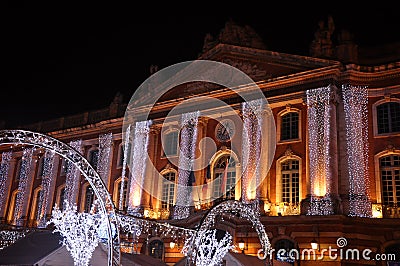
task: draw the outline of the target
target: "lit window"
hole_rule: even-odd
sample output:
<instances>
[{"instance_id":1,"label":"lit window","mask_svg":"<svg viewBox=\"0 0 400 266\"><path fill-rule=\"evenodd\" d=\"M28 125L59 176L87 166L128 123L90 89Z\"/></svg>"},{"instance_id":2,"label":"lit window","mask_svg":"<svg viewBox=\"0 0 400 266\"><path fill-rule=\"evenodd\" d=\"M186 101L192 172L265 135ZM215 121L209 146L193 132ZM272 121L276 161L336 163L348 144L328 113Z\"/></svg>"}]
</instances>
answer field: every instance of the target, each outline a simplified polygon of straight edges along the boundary
<instances>
[{"instance_id":1,"label":"lit window","mask_svg":"<svg viewBox=\"0 0 400 266\"><path fill-rule=\"evenodd\" d=\"M396 102L389 102L378 105L376 108L377 112L377 122L378 134L392 133L399 132L400 132L400 103Z\"/></svg>"},{"instance_id":2,"label":"lit window","mask_svg":"<svg viewBox=\"0 0 400 266\"><path fill-rule=\"evenodd\" d=\"M380 158L380 170L382 186L382 192L383 204L387 206L393 207L394 206L398 206L400 202L400 155L391 155Z\"/></svg>"},{"instance_id":3,"label":"lit window","mask_svg":"<svg viewBox=\"0 0 400 266\"><path fill-rule=\"evenodd\" d=\"M282 202L293 203L298 203L299 201L299 161L297 160L286 160L281 164L282 178Z\"/></svg>"},{"instance_id":4,"label":"lit window","mask_svg":"<svg viewBox=\"0 0 400 266\"><path fill-rule=\"evenodd\" d=\"M212 195L214 199L222 198L227 199L235 199L235 195L236 173L236 164L234 158L227 156L223 156L217 160L214 166L213 172L214 174L213 189ZM227 164L228 161L228 166Z\"/></svg>"},{"instance_id":5,"label":"lit window","mask_svg":"<svg viewBox=\"0 0 400 266\"><path fill-rule=\"evenodd\" d=\"M287 140L298 139L299 137L299 113L297 112L290 112L281 116L281 140Z\"/></svg>"},{"instance_id":6,"label":"lit window","mask_svg":"<svg viewBox=\"0 0 400 266\"><path fill-rule=\"evenodd\" d=\"M173 131L164 135L164 139L163 143L164 153L165 156L174 156L178 154L178 135L179 137L178 131Z\"/></svg>"},{"instance_id":7,"label":"lit window","mask_svg":"<svg viewBox=\"0 0 400 266\"><path fill-rule=\"evenodd\" d=\"M164 179L163 178L162 195L162 208L165 209L169 209L170 206L173 206L174 202L175 190L175 173L171 171L163 175Z\"/></svg>"}]
</instances>

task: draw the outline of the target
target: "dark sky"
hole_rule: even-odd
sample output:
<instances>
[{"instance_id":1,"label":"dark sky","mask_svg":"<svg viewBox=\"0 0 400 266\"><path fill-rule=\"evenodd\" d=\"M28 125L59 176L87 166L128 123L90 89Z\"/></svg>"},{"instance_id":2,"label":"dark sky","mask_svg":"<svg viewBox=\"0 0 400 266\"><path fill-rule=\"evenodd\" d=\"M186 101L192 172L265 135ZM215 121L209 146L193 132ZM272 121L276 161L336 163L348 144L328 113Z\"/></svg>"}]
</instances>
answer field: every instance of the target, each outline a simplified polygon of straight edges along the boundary
<instances>
[{"instance_id":1,"label":"dark sky","mask_svg":"<svg viewBox=\"0 0 400 266\"><path fill-rule=\"evenodd\" d=\"M108 106L118 91L123 92L126 102L130 99L134 91L149 75L149 69L152 64L158 65L159 69L188 60L195 60L201 51L205 34L210 33L216 36L227 20L231 19L241 25L247 24L256 30L264 40L269 50L304 55L308 55L308 47L321 19L326 20L328 15L332 15L337 29L347 29L355 34L356 42L361 46L370 46L393 41L400 41L399 30L400 23L397 9L389 7L364 6L362 10L347 10L340 6L328 6L331 2L321 1L321 6L308 6L269 5L265 7L256 7L252 5L227 5L225 9L215 9L204 2L194 2L186 7L162 7L150 1L141 6L134 1L129 2L112 2L68 1L36 2L7 1L0 3L1 64L0 89L1 93L0 120L6 121L6 126L10 128L17 125L102 108Z\"/></svg>"}]
</instances>

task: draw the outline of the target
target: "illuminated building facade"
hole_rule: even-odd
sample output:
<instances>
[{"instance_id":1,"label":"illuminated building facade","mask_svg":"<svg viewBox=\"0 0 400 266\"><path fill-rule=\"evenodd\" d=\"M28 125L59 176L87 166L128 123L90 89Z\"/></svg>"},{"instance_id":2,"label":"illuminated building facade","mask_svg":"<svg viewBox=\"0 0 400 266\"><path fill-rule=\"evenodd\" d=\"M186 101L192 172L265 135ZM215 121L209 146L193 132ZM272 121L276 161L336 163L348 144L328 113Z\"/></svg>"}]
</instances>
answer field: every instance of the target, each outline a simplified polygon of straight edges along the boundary
<instances>
[{"instance_id":1,"label":"illuminated building facade","mask_svg":"<svg viewBox=\"0 0 400 266\"><path fill-rule=\"evenodd\" d=\"M273 159L265 176L260 176L260 185L255 187L243 178L243 159L257 149L254 138L248 147L231 144L246 142L242 139L246 118L246 110L237 94L220 86L195 82L181 85L165 94L152 110L149 121L137 122L132 129L132 145L125 143L122 129L125 112L128 105L118 93L109 107L20 127L24 129L45 133L70 145L82 153L102 177L119 211L192 228L199 224L205 213L220 202L229 199L257 202L262 221L274 249L309 249L313 240L318 242L317 256L327 247L338 248L337 239L343 236L347 241L346 248L370 249L372 254L395 253L400 249L400 49L399 44L384 48L394 52L383 55L378 48L371 49L358 47L348 32L339 32L337 44L331 39L333 21L329 20L328 25L317 32L310 48L310 56L301 56L270 51L257 34L250 27L242 27L229 20L216 38L207 34L199 59L222 62L241 70L255 81L268 101L275 126ZM15 146L2 149L0 215L3 224L33 227L40 226L50 215L54 205L62 206L65 200L77 203L79 210L89 212L95 196L89 183L58 156L42 150ZM212 97L223 101L232 107L233 113L216 112L208 117L191 113L185 121L163 124L166 113L183 100L200 96ZM142 238L134 250L160 259L171 265L180 260L182 243L170 247L171 239L161 239L155 234ZM218 223L218 228L230 232L236 244L243 238L245 254L255 255L260 247L257 235L248 222L229 217ZM180 167L183 152L200 159L204 167L192 172ZM371 261L331 258L324 253L324 262L330 265L370 265ZM177 182L187 173L189 192L183 195ZM180 200L190 200L194 205L186 209L179 209ZM313 265L321 262L303 257L300 265ZM274 259L295 265L299 265L283 255ZM133 252L127 236L125 240L124 252ZM150 163L154 165L161 179L147 167ZM215 145L199 141L206 138L212 140ZM375 265L386 265L387 261L380 261ZM148 154L150 162L146 160L144 153Z\"/></svg>"}]
</instances>

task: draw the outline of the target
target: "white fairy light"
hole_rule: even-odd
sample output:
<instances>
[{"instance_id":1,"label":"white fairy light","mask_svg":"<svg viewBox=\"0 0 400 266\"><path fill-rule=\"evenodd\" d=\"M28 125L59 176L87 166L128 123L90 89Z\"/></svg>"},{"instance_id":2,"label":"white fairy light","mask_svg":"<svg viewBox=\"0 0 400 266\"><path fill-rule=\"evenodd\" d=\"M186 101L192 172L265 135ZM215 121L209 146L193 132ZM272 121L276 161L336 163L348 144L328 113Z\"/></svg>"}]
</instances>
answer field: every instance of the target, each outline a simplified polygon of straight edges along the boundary
<instances>
[{"instance_id":1,"label":"white fairy light","mask_svg":"<svg viewBox=\"0 0 400 266\"><path fill-rule=\"evenodd\" d=\"M92 255L100 240L98 233L99 228L103 220L107 219L102 214L78 213L76 205L71 205L67 202L63 211L58 209L56 204L53 210L52 216L48 223L49 224L54 224L55 228L53 232L59 232L63 238L62 243L70 253L74 261L74 265L79 266L85 266L89 265Z\"/></svg>"},{"instance_id":2,"label":"white fairy light","mask_svg":"<svg viewBox=\"0 0 400 266\"><path fill-rule=\"evenodd\" d=\"M180 149L179 155L178 168L178 176L177 185L176 200L176 204L173 215L174 219L181 219L189 217L190 212L189 208L191 204L192 195L192 191L189 183L189 175L193 168L193 162L195 158L195 151L197 136L197 130L198 118L200 114L199 110L194 112L186 113L182 114L181 121Z\"/></svg>"},{"instance_id":3,"label":"white fairy light","mask_svg":"<svg viewBox=\"0 0 400 266\"><path fill-rule=\"evenodd\" d=\"M246 204L241 201L232 200L228 200L221 203L212 209L203 220L201 225L197 233L192 235L191 237L187 239L183 248L182 253L187 256L189 261L193 263L197 262L197 258L199 254L199 250L203 250L209 248L204 246L204 242L200 241L206 233L211 229L215 228L216 218L221 216L223 220L223 215L230 214L235 214L235 217L238 217L246 219L251 222L253 227L257 233L259 237L262 248L264 254L269 254L271 250L271 246L263 224L260 222L258 214L251 205Z\"/></svg>"},{"instance_id":4,"label":"white fairy light","mask_svg":"<svg viewBox=\"0 0 400 266\"><path fill-rule=\"evenodd\" d=\"M12 151L6 151L2 153L2 158L0 166L0 213L3 213L5 205L6 196L5 189L7 182L9 174L9 171L10 161L12 157Z\"/></svg>"},{"instance_id":5,"label":"white fairy light","mask_svg":"<svg viewBox=\"0 0 400 266\"><path fill-rule=\"evenodd\" d=\"M149 137L150 127L152 123L151 119L146 121L140 121L135 123L135 127L133 141L133 151L131 165L130 169L131 177L130 183L128 203L128 213L133 214L140 216L142 215L140 212L140 207L142 192L144 181L144 177L146 166L146 158L145 154L147 154L148 150Z\"/></svg>"},{"instance_id":6,"label":"white fairy light","mask_svg":"<svg viewBox=\"0 0 400 266\"><path fill-rule=\"evenodd\" d=\"M98 209L107 220L107 232L109 237L107 238L108 254L108 265L120 265L120 246L119 229L112 233L113 228L118 228L116 216L111 196L104 185L104 183L101 178L86 159L81 154L78 150L56 139L40 133L23 130L0 130L0 145L8 144L12 144L16 146L21 145L32 145L36 147L44 148L53 151L67 160L76 167L79 171L92 186L99 202L96 206ZM24 156L24 160L26 160L28 156Z\"/></svg>"},{"instance_id":7,"label":"white fairy light","mask_svg":"<svg viewBox=\"0 0 400 266\"><path fill-rule=\"evenodd\" d=\"M110 154L112 142L113 135L110 131L110 133L100 134L99 137L99 155L97 167L97 171L104 182L106 184L108 184L108 179L110 164Z\"/></svg>"},{"instance_id":8,"label":"white fairy light","mask_svg":"<svg viewBox=\"0 0 400 266\"><path fill-rule=\"evenodd\" d=\"M50 189L51 183L53 180L54 161L55 155L54 151L46 150L44 157L43 165L42 186L42 192L39 199L38 206L39 206L37 216L38 223L38 227L42 228L46 226L46 216L48 209L48 205L50 194Z\"/></svg>"},{"instance_id":9,"label":"white fairy light","mask_svg":"<svg viewBox=\"0 0 400 266\"><path fill-rule=\"evenodd\" d=\"M349 182L349 216L364 217L372 217L372 205L369 199L368 192L368 116L367 118L368 113L367 109L368 99L367 91L366 87L359 86L343 85L342 88L345 114L346 128L347 153Z\"/></svg>"},{"instance_id":10,"label":"white fairy light","mask_svg":"<svg viewBox=\"0 0 400 266\"><path fill-rule=\"evenodd\" d=\"M125 197L124 193L124 189L123 189L125 185L126 171L127 162L129 146L130 141L130 137L131 125L129 125L126 130L125 135L125 137L123 145L123 159L122 170L120 188L119 202L118 205L120 210L123 210L125 206L124 205L124 197Z\"/></svg>"},{"instance_id":11,"label":"white fairy light","mask_svg":"<svg viewBox=\"0 0 400 266\"><path fill-rule=\"evenodd\" d=\"M331 161L329 153L330 141L330 103L333 92L330 87L331 86L308 90L306 92L307 97L308 113L309 150L311 195L310 207L307 214L310 215L326 215L333 214L333 204L330 197L331 181L332 177L329 168Z\"/></svg>"},{"instance_id":12,"label":"white fairy light","mask_svg":"<svg viewBox=\"0 0 400 266\"><path fill-rule=\"evenodd\" d=\"M79 190L80 172L78 168L71 162L67 161L66 163L67 167L66 172L66 181L65 196L65 200L63 201L67 201L69 205L73 205L76 204L77 199L77 195ZM75 150L82 154L82 141L80 138L79 140L75 140L70 142L70 146Z\"/></svg>"},{"instance_id":13,"label":"white fairy light","mask_svg":"<svg viewBox=\"0 0 400 266\"><path fill-rule=\"evenodd\" d=\"M0 250L12 244L18 240L26 236L26 234L30 231L27 229L23 229L25 230L1 230L0 233Z\"/></svg>"},{"instance_id":14,"label":"white fairy light","mask_svg":"<svg viewBox=\"0 0 400 266\"><path fill-rule=\"evenodd\" d=\"M254 100L249 102L244 102L242 105L243 120L242 153L243 158L242 183L242 200L247 203L258 198L257 186L260 182L260 164L259 166L261 150L261 132L262 118L261 113L264 106L262 99L258 100Z\"/></svg>"},{"instance_id":15,"label":"white fairy light","mask_svg":"<svg viewBox=\"0 0 400 266\"><path fill-rule=\"evenodd\" d=\"M130 233L137 242L140 236L152 235L156 235L161 238L170 237L176 241L184 241L192 236L196 231L192 229L177 226L167 223L163 223L151 220L148 220L144 218L135 216L123 215L117 215L119 221L120 227L121 232L126 233Z\"/></svg>"},{"instance_id":16,"label":"white fairy light","mask_svg":"<svg viewBox=\"0 0 400 266\"><path fill-rule=\"evenodd\" d=\"M194 265L201 266L217 266L222 265L223 259L227 252L231 251L235 247L232 243L232 236L226 231L222 239L218 240L217 236L217 230L213 229L206 232L201 237L198 242L199 246L198 250L198 254L196 257L196 264Z\"/></svg>"},{"instance_id":17,"label":"white fairy light","mask_svg":"<svg viewBox=\"0 0 400 266\"><path fill-rule=\"evenodd\" d=\"M18 192L16 198L14 212L14 221L15 225L19 226L23 226L23 210L27 192L28 184L31 178L32 178L31 173L31 164L32 160L33 148L24 148L23 151L22 161L21 163L19 175Z\"/></svg>"}]
</instances>

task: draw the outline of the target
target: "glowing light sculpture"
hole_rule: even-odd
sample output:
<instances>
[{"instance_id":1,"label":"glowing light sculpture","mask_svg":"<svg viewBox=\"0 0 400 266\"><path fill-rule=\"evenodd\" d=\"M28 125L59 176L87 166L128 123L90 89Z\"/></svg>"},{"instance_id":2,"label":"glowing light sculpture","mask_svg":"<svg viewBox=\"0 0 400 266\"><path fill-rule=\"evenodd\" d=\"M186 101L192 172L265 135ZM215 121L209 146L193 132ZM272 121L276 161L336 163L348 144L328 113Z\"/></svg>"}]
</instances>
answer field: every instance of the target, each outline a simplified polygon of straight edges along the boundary
<instances>
[{"instance_id":1,"label":"glowing light sculpture","mask_svg":"<svg viewBox=\"0 0 400 266\"><path fill-rule=\"evenodd\" d=\"M5 203L6 197L5 188L9 177L9 173L10 161L12 157L12 151L4 151L1 156L0 171L0 214L1 216L4 212Z\"/></svg>"},{"instance_id":2,"label":"glowing light sculpture","mask_svg":"<svg viewBox=\"0 0 400 266\"><path fill-rule=\"evenodd\" d=\"M37 203L39 207L37 215L38 225L39 228L43 228L46 227L47 219L46 221L46 216L48 209L48 205L50 194L50 190L51 182L53 181L53 177L54 161L55 155L54 151L46 150L44 157L43 169L42 180L42 192L40 195L39 202Z\"/></svg>"},{"instance_id":3,"label":"glowing light sculpture","mask_svg":"<svg viewBox=\"0 0 400 266\"><path fill-rule=\"evenodd\" d=\"M219 217L223 219L224 215L233 215L237 218L238 217L246 219L251 222L253 227L257 233L259 237L262 249L265 255L271 253L271 246L263 225L259 219L259 214L250 206L241 201L231 200L227 200L219 204L209 211L205 218L203 220L198 231L186 240L185 244L181 252L187 256L189 265L200 263L202 259L207 259L207 250L211 250L216 247L214 244L207 244L210 237L210 230L215 229L216 218ZM223 252L227 252L232 246L225 241L226 246L221 253L218 253L219 258L215 261L217 262L224 256Z\"/></svg>"},{"instance_id":4,"label":"glowing light sculpture","mask_svg":"<svg viewBox=\"0 0 400 266\"><path fill-rule=\"evenodd\" d=\"M182 114L181 121L180 150L179 154L178 169L177 191L176 194L176 205L174 209L173 219L181 219L189 217L192 195L191 184L189 184L189 177L190 173L193 168L193 161L195 158L195 149L197 137L197 130L198 118L200 114L200 111L191 112Z\"/></svg>"},{"instance_id":5,"label":"glowing light sculpture","mask_svg":"<svg viewBox=\"0 0 400 266\"><path fill-rule=\"evenodd\" d=\"M343 85L342 87L344 108L345 112L346 132L347 152L349 183L349 216L364 217L372 217L372 205L368 195L368 149L368 112L367 108L368 100L368 92L365 87L359 86Z\"/></svg>"},{"instance_id":6,"label":"glowing light sculpture","mask_svg":"<svg viewBox=\"0 0 400 266\"><path fill-rule=\"evenodd\" d=\"M330 106L333 92L331 86L307 90L306 90L308 111L309 151L311 193L310 206L307 213L309 215L328 215L333 214L333 203L331 197L332 174L330 170L331 159L330 154L330 134L331 130L330 117Z\"/></svg>"},{"instance_id":7,"label":"glowing light sculpture","mask_svg":"<svg viewBox=\"0 0 400 266\"><path fill-rule=\"evenodd\" d=\"M102 214L94 214L82 212L78 214L76 205L71 206L67 201L63 211L59 210L57 206L54 207L51 218L48 223L49 224L53 223L55 226L54 232L59 232L63 237L63 244L70 253L74 261L74 265L79 266L85 266L89 265L92 255L100 240L98 233L102 221L106 219Z\"/></svg>"},{"instance_id":8,"label":"glowing light sculpture","mask_svg":"<svg viewBox=\"0 0 400 266\"><path fill-rule=\"evenodd\" d=\"M129 198L128 203L128 213L133 215L142 216L141 209L140 207L143 188L144 180L144 176L146 168L146 156L148 149L150 127L153 121L149 120L145 121L140 121L135 123L135 127L133 139L133 149L132 160L130 166L131 173L130 178Z\"/></svg>"},{"instance_id":9,"label":"glowing light sculpture","mask_svg":"<svg viewBox=\"0 0 400 266\"><path fill-rule=\"evenodd\" d=\"M18 192L16 198L14 212L14 224L18 226L23 226L24 221L23 218L23 210L27 192L28 184L31 180L32 176L31 175L31 169L32 169L31 165L33 152L33 148L25 148L23 149L23 153L19 175Z\"/></svg>"},{"instance_id":10,"label":"glowing light sculpture","mask_svg":"<svg viewBox=\"0 0 400 266\"><path fill-rule=\"evenodd\" d=\"M35 147L44 148L53 151L67 160L77 167L78 169L89 183L93 189L98 200L99 200L98 209L104 216L107 223L107 231L108 263L109 266L113 265L114 266L120 265L120 245L119 228L117 219L111 197L106 188L101 178L86 159L76 150L70 146L56 139L40 133L22 130L0 130L0 145L31 145ZM112 231L112 227L117 230Z\"/></svg>"}]
</instances>

